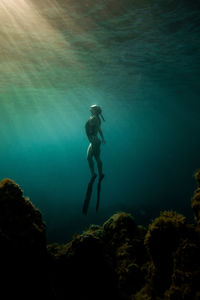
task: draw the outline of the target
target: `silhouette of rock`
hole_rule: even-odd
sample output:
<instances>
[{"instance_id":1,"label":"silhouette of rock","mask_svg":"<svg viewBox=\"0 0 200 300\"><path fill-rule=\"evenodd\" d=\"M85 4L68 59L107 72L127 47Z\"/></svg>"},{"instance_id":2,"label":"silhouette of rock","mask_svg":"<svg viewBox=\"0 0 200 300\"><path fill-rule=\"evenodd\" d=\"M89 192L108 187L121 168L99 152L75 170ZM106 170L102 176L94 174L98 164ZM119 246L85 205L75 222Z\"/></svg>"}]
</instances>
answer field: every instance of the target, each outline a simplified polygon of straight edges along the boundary
<instances>
[{"instance_id":1,"label":"silhouette of rock","mask_svg":"<svg viewBox=\"0 0 200 300\"><path fill-rule=\"evenodd\" d=\"M154 270L153 277L151 274L151 284L155 290L157 290L158 294L162 295L165 290L169 287L171 279L173 264L173 258L172 254L176 249L179 243L180 238L182 237L185 229L185 217L175 212L169 211L165 211L160 214L160 216L154 220L152 224L150 224L147 234L146 234L144 243L148 250L151 256Z\"/></svg>"},{"instance_id":2,"label":"silhouette of rock","mask_svg":"<svg viewBox=\"0 0 200 300\"><path fill-rule=\"evenodd\" d=\"M115 273L104 250L105 246L101 239L89 233L84 233L81 235L77 235L71 242L64 246L54 245L48 246L49 256L49 262L53 271L52 274L55 284L55 288L56 294L59 299L64 299L61 297L67 297L70 293L74 299L94 299L94 294L96 299L109 299L113 297L117 299L116 287L115 283L116 279ZM62 289L66 286L65 290Z\"/></svg>"},{"instance_id":3,"label":"silhouette of rock","mask_svg":"<svg viewBox=\"0 0 200 300\"><path fill-rule=\"evenodd\" d=\"M0 182L0 257L1 273L3 274L1 284L1 293L6 295L6 299L12 299L12 297L23 299L27 298L32 299L39 295L43 296L49 293L45 291L46 269L46 249L45 226L42 220L41 214L28 199L23 197L23 192L15 182L9 179L5 179Z\"/></svg>"},{"instance_id":4,"label":"silhouette of rock","mask_svg":"<svg viewBox=\"0 0 200 300\"><path fill-rule=\"evenodd\" d=\"M23 251L23 255L31 255L32 253L40 255L42 250L44 252L46 246L45 229L45 224L43 223L41 214L39 210L35 208L28 198L23 198L23 192L17 184L13 181L9 179L3 179L0 184L0 229L1 227L0 237L4 239L4 246L12 248L13 250L22 253Z\"/></svg>"},{"instance_id":5,"label":"silhouette of rock","mask_svg":"<svg viewBox=\"0 0 200 300\"><path fill-rule=\"evenodd\" d=\"M1 294L6 293L6 298L35 299L41 297L45 299L59 300L64 299L98 300L102 299L125 300L184 300L199 299L200 291L199 285L200 279L200 187L194 193L192 200L192 206L195 218L195 224L187 224L186 218L182 215L172 211L163 211L147 228L136 224L132 216L124 212L120 212L113 215L102 225L92 225L81 234L76 234L70 242L64 245L54 244L46 245L45 226L40 212L28 199L23 196L23 192L15 182L9 179L5 179L0 182L0 256L1 269L3 276ZM194 174L199 186L200 184L200 169Z\"/></svg>"},{"instance_id":6,"label":"silhouette of rock","mask_svg":"<svg viewBox=\"0 0 200 300\"><path fill-rule=\"evenodd\" d=\"M170 299L181 299L195 299L196 292L199 288L200 272L200 248L199 242L196 244L198 240L190 237L187 239L182 239L177 249L173 255L173 270L171 278L172 278L170 287L168 291L166 291L166 295ZM178 297L179 294L179 298Z\"/></svg>"}]
</instances>

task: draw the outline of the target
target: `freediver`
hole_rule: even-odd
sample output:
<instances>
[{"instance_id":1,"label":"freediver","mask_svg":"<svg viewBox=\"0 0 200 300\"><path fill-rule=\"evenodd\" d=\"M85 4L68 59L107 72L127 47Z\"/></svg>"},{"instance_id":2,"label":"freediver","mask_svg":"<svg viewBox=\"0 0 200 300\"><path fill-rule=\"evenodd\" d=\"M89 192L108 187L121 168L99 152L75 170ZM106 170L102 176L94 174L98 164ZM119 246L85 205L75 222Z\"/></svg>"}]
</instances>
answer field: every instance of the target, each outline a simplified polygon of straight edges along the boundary
<instances>
[{"instance_id":1,"label":"freediver","mask_svg":"<svg viewBox=\"0 0 200 300\"><path fill-rule=\"evenodd\" d=\"M102 171L102 162L100 156L100 151L101 141L98 136L98 132L99 133L102 140L103 145L104 144L106 143L103 134L101 127L101 120L99 116L105 121L103 116L101 107L97 105L91 105L90 108L91 115L88 121L86 122L85 127L87 136L90 142L87 152L87 158L92 177L94 180L97 176L94 169L94 165L93 156L95 158L99 175L99 180L101 181L104 177L104 175Z\"/></svg>"}]
</instances>

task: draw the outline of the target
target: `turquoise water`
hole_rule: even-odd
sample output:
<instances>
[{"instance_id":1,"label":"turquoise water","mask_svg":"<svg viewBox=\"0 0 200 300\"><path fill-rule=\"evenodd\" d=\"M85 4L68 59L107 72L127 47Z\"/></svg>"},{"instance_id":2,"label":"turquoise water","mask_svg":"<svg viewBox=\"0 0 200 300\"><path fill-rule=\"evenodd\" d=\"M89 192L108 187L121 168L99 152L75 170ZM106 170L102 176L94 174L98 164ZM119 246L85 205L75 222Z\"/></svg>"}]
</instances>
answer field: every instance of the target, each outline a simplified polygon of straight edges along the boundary
<instances>
[{"instance_id":1,"label":"turquoise water","mask_svg":"<svg viewBox=\"0 0 200 300\"><path fill-rule=\"evenodd\" d=\"M41 211L47 226L47 238L49 242L55 241L62 242L69 241L74 233L80 233L92 223L101 224L111 215L120 210L131 212L138 223L147 224L164 209L174 209L185 214L191 220L190 198L195 187L193 173L200 165L199 149L200 143L199 135L200 127L199 109L200 47L200 6L198 1L67 1L1 0L0 9L1 26L0 31L0 113L1 119L0 178L8 177L16 181L22 188L25 194ZM107 143L101 147L105 178L102 183L101 199L99 211L95 212L96 200L96 185L95 185L87 216L82 215L82 207L90 175L86 157L88 143L84 127L90 115L89 108L92 104L101 105L106 122L102 122L102 129Z\"/></svg>"}]
</instances>

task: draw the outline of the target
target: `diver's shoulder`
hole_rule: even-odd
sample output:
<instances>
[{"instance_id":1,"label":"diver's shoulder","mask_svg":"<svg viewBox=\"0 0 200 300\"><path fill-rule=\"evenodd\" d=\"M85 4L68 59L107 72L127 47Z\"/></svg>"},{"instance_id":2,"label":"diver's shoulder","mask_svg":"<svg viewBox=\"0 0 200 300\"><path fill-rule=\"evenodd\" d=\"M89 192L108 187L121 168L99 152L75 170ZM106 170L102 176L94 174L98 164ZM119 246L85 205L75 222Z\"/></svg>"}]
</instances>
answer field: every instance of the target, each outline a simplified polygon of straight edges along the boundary
<instances>
[{"instance_id":1,"label":"diver's shoulder","mask_svg":"<svg viewBox=\"0 0 200 300\"><path fill-rule=\"evenodd\" d=\"M94 122L99 122L99 117L95 115L93 116L92 117L91 115L90 120Z\"/></svg>"}]
</instances>

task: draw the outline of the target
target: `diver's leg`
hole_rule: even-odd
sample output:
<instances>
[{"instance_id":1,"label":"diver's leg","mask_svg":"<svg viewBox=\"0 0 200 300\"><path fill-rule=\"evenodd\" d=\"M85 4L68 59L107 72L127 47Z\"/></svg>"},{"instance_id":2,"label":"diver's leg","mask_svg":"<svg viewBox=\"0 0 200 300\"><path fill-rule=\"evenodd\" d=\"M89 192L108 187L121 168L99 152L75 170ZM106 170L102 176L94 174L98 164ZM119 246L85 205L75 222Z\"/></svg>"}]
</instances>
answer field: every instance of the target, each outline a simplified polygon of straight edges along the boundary
<instances>
[{"instance_id":1,"label":"diver's leg","mask_svg":"<svg viewBox=\"0 0 200 300\"><path fill-rule=\"evenodd\" d=\"M94 162L92 156L93 158L93 154L92 145L90 142L90 144L87 151L87 158L89 165L89 166L92 176L96 176L95 172L94 171Z\"/></svg>"},{"instance_id":2,"label":"diver's leg","mask_svg":"<svg viewBox=\"0 0 200 300\"><path fill-rule=\"evenodd\" d=\"M94 153L95 161L96 159L98 171L100 178L103 178L104 176L103 171L102 173L102 168L103 164L101 159L100 156L100 142L97 147L97 145L96 145Z\"/></svg>"},{"instance_id":3,"label":"diver's leg","mask_svg":"<svg viewBox=\"0 0 200 300\"><path fill-rule=\"evenodd\" d=\"M102 170L102 168L103 164L101 158L100 160L100 156L94 158L96 158L96 159L98 171L100 177L103 177L104 176Z\"/></svg>"}]
</instances>

